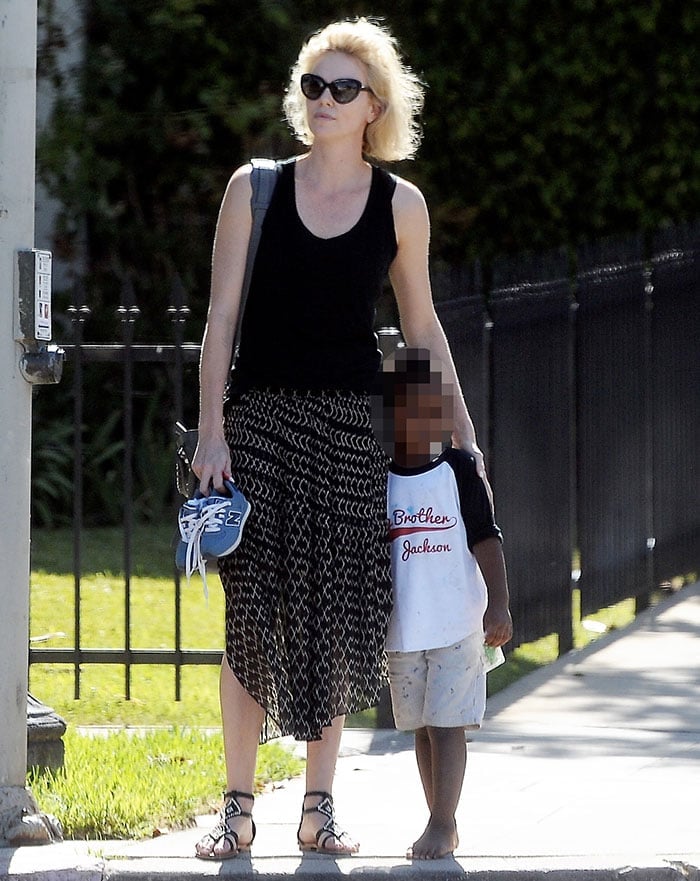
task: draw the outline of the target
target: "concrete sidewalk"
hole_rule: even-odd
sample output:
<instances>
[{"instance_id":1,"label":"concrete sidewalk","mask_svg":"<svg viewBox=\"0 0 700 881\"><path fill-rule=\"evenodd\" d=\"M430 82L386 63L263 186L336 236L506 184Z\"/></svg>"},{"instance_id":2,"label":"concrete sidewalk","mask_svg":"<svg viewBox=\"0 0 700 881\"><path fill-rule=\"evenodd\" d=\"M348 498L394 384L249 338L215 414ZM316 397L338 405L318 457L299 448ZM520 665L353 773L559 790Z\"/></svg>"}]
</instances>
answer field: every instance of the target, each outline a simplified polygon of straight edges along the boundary
<instances>
[{"instance_id":1,"label":"concrete sidewalk","mask_svg":"<svg viewBox=\"0 0 700 881\"><path fill-rule=\"evenodd\" d=\"M423 830L427 817L409 736L391 731L346 730L334 789L340 820L362 843L361 854L346 859L299 854L295 845L304 781L299 778L256 798L255 817L259 832L251 854L221 863L193 859L194 845L202 829L193 829L142 842L72 842L44 847L0 850L0 881L10 878L37 881L148 881L260 875L275 879L297 874L316 879L361 873L365 879L394 875L436 880L458 875L477 881L592 879L638 881L700 878L700 584L686 588L639 616L626 630L605 635L589 646L529 675L490 700L484 729L473 734L458 824L461 840L455 858L414 864L405 859L406 848ZM215 818L200 818L200 826L209 827Z\"/></svg>"}]
</instances>

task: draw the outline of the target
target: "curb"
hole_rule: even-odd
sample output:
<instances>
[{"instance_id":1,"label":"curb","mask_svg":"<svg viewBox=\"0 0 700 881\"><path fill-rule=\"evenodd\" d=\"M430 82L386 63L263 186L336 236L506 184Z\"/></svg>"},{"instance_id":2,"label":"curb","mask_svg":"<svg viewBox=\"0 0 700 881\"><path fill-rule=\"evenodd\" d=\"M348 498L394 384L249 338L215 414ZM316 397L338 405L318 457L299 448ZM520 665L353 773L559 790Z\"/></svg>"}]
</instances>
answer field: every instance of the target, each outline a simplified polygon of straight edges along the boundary
<instances>
[{"instance_id":1,"label":"curb","mask_svg":"<svg viewBox=\"0 0 700 881\"><path fill-rule=\"evenodd\" d=\"M95 853L91 855L84 845L70 842L48 848L8 849L0 850L0 881L193 881L197 879L222 878L256 879L260 881L287 881L295 875L303 875L306 881L338 881L339 876L361 875L364 881L387 881L391 879L434 881L461 878L471 881L614 881L700 881L700 855L645 856L622 854L558 857L464 857L409 864L400 857L334 859L312 854L290 857L251 857L247 854L227 862L204 861L189 857L165 857L111 858L100 853L100 841L89 844Z\"/></svg>"}]
</instances>

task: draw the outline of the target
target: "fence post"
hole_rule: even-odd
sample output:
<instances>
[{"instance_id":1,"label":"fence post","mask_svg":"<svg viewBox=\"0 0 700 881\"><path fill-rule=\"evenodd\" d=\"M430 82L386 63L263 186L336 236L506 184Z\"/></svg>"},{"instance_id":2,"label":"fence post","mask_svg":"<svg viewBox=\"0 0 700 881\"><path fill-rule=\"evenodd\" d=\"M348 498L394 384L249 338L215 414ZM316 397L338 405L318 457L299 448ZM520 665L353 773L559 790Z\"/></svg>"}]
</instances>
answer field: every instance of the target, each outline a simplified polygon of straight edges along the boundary
<instances>
[{"instance_id":1,"label":"fence post","mask_svg":"<svg viewBox=\"0 0 700 881\"><path fill-rule=\"evenodd\" d=\"M124 344L123 375L123 423L124 439L123 484L124 564L125 598L125 698L130 701L131 695L131 594L133 515L133 461L134 445L133 422L133 360L134 324L140 313L131 280L127 275L124 281L121 292L121 303L116 311L121 321Z\"/></svg>"},{"instance_id":2,"label":"fence post","mask_svg":"<svg viewBox=\"0 0 700 881\"><path fill-rule=\"evenodd\" d=\"M186 292L178 273L174 278L171 288L170 305L168 312L171 321L175 347L174 376L174 421L182 421L184 405L183 387L184 381L184 366L183 351L185 323L191 312L186 301ZM176 658L175 669L175 701L181 701L182 646L181 587L180 573L173 564L175 593L174 601L175 605L175 647ZM180 504L176 497L175 508ZM173 516L173 523L177 519Z\"/></svg>"},{"instance_id":3,"label":"fence post","mask_svg":"<svg viewBox=\"0 0 700 881\"><path fill-rule=\"evenodd\" d=\"M74 700L80 700L81 676L80 653L82 639L81 628L82 539L83 521L83 402L84 398L83 375L83 326L90 314L90 309L84 302L84 293L80 287L75 290L74 300L81 299L81 303L74 302L67 310L72 324L74 349L73 360L73 479L74 486L73 501L73 550L74 610Z\"/></svg>"}]
</instances>

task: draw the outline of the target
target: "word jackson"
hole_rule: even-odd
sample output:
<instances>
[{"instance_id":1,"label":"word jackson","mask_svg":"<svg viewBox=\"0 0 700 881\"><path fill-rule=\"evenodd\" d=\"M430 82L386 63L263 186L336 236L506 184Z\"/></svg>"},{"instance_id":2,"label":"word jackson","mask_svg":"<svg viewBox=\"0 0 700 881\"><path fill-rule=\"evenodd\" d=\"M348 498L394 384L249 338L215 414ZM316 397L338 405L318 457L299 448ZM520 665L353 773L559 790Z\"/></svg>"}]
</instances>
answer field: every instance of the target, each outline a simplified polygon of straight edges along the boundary
<instances>
[{"instance_id":1,"label":"word jackson","mask_svg":"<svg viewBox=\"0 0 700 881\"><path fill-rule=\"evenodd\" d=\"M421 554L444 553L449 553L451 549L450 545L445 543L438 543L434 544L426 537L421 544L412 544L409 539L405 539L402 545L403 549L401 557L402 561L407 561L412 555Z\"/></svg>"}]
</instances>

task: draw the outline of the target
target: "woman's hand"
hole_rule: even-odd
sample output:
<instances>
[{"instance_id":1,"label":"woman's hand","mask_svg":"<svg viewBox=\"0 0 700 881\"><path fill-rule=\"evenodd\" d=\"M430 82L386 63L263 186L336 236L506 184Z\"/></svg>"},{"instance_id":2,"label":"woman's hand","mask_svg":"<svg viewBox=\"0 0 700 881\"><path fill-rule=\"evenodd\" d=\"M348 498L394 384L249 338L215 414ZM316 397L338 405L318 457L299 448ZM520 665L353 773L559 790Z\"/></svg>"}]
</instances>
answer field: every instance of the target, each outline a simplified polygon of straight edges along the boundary
<instances>
[{"instance_id":1,"label":"woman's hand","mask_svg":"<svg viewBox=\"0 0 700 881\"><path fill-rule=\"evenodd\" d=\"M204 435L200 432L199 440L192 463L192 470L200 481L200 490L204 495L208 495L212 485L215 491L224 491L224 481L231 478L231 462L230 451L223 435L209 436Z\"/></svg>"}]
</instances>

